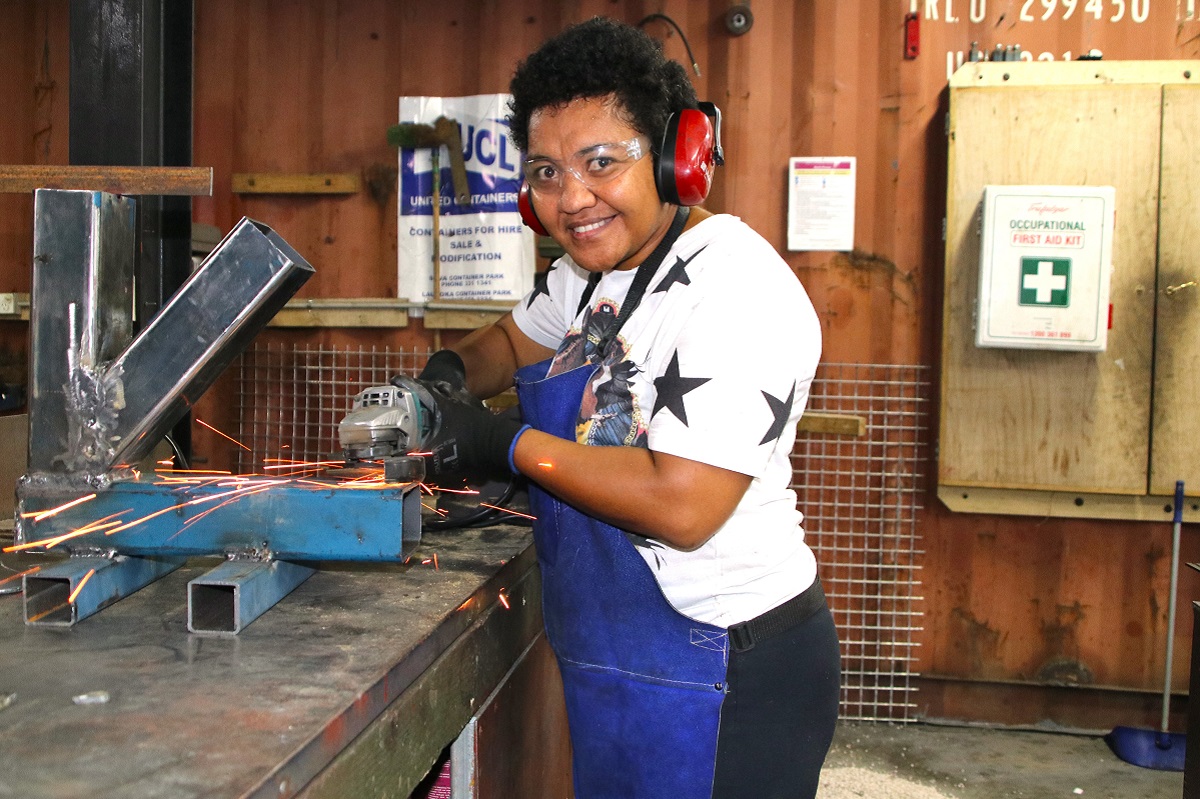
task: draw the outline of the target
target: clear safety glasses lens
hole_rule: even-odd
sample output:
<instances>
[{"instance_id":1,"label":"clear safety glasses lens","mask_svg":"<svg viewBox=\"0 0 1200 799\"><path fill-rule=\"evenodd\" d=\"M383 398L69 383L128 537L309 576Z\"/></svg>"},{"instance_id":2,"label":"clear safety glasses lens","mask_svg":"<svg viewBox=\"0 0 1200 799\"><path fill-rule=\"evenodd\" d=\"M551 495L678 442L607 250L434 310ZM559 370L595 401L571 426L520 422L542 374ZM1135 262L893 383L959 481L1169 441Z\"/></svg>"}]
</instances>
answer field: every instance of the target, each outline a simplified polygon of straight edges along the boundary
<instances>
[{"instance_id":1,"label":"clear safety glasses lens","mask_svg":"<svg viewBox=\"0 0 1200 799\"><path fill-rule=\"evenodd\" d=\"M599 144L579 152L564 164L548 158L538 157L528 159L523 162L523 172L526 181L533 190L543 194L561 193L569 173L590 189L617 178L649 152L649 141L645 136L639 136L625 141Z\"/></svg>"}]
</instances>

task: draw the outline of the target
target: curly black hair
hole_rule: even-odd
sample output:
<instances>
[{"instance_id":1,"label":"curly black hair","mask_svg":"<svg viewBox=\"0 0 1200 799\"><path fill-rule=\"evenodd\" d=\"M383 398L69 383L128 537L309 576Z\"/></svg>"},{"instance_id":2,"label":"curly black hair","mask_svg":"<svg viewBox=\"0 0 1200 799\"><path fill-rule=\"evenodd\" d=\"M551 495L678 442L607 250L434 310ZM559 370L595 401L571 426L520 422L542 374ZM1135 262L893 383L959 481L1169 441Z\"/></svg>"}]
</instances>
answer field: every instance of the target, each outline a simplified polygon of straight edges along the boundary
<instances>
[{"instance_id":1,"label":"curly black hair","mask_svg":"<svg viewBox=\"0 0 1200 799\"><path fill-rule=\"evenodd\" d=\"M665 57L659 44L638 28L608 18L596 17L572 26L550 39L518 65L510 84L509 122L512 140L522 152L527 151L530 119L533 113L542 108L561 106L575 99L614 95L633 128L650 137L656 157L670 115L685 108L697 108L697 97L682 65Z\"/></svg>"}]
</instances>

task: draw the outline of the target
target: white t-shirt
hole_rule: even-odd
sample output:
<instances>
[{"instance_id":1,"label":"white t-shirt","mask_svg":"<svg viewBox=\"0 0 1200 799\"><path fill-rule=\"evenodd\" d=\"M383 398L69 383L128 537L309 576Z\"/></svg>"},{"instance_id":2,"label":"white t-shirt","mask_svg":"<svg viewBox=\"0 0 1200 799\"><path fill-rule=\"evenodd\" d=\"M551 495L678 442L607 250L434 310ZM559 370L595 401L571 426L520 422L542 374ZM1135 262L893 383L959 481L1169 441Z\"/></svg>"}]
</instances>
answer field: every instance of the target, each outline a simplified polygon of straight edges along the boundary
<instances>
[{"instance_id":1,"label":"white t-shirt","mask_svg":"<svg viewBox=\"0 0 1200 799\"><path fill-rule=\"evenodd\" d=\"M768 242L734 216L716 214L683 233L664 259L583 398L576 438L582 444L639 446L750 475L753 481L731 517L701 548L688 552L630 534L670 603L684 615L724 627L754 617L810 587L816 576L815 558L806 544L794 492L788 488L792 475L790 455L820 354L821 327L803 286ZM513 310L514 321L527 337L557 352L550 374L569 370L591 358L597 336L614 321L638 269L605 273L591 296L588 309L576 314L589 275L566 255L555 262L545 280ZM591 317L592 342L581 332Z\"/></svg>"}]
</instances>

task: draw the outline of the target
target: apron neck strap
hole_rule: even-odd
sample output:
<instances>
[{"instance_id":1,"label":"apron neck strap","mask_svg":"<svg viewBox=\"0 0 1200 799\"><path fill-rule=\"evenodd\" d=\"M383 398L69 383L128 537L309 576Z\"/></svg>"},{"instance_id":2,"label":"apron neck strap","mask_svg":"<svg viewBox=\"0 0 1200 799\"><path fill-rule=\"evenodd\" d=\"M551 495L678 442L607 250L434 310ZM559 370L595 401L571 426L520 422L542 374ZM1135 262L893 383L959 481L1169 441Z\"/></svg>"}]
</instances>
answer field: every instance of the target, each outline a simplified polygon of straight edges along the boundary
<instances>
[{"instance_id":1,"label":"apron neck strap","mask_svg":"<svg viewBox=\"0 0 1200 799\"><path fill-rule=\"evenodd\" d=\"M637 267L637 272L622 304L616 319L604 337L599 341L596 349L597 357L602 360L608 348L628 319L640 303L649 283L670 250L681 234L688 218L689 208L685 206L680 206L667 233L647 259ZM604 273L591 273L581 300L577 313L587 306Z\"/></svg>"}]
</instances>

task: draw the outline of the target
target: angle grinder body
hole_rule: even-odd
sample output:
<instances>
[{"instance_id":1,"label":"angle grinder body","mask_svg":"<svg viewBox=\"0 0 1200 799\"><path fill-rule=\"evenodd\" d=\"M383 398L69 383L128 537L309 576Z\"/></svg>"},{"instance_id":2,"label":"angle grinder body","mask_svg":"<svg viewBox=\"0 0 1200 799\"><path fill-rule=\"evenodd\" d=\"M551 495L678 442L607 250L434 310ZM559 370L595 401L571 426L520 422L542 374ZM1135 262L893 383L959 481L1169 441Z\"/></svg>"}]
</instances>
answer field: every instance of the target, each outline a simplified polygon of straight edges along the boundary
<instances>
[{"instance_id":1,"label":"angle grinder body","mask_svg":"<svg viewBox=\"0 0 1200 799\"><path fill-rule=\"evenodd\" d=\"M352 410L338 423L339 442L348 468L358 464L384 465L384 480L413 482L424 479L424 458L417 454L436 436L440 420L435 401L427 388L412 378L400 376L391 385L375 386L363 390L354 398Z\"/></svg>"}]
</instances>

